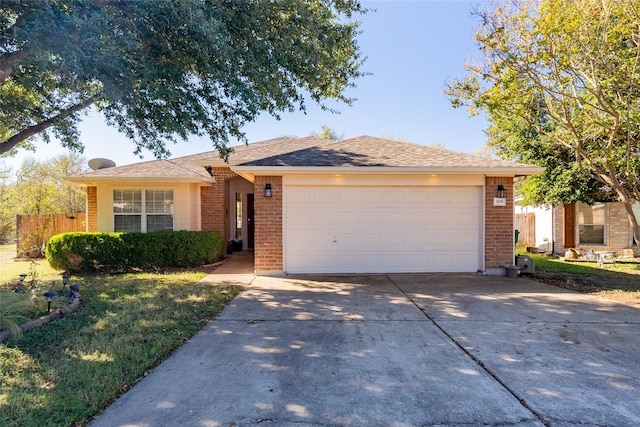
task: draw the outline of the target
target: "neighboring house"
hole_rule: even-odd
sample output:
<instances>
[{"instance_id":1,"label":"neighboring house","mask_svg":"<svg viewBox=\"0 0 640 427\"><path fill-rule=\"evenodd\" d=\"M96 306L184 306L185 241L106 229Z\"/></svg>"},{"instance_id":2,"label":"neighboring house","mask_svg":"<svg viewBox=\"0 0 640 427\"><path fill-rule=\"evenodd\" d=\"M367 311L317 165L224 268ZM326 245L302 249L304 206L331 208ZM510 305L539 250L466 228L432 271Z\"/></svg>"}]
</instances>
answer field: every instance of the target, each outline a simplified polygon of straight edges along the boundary
<instances>
[{"instance_id":1,"label":"neighboring house","mask_svg":"<svg viewBox=\"0 0 640 427\"><path fill-rule=\"evenodd\" d=\"M87 231L219 230L225 238L242 240L243 249L254 249L256 274L324 273L485 272L489 274L504 274L504 266L514 264L513 179L542 171L539 167L492 159L414 144L364 136L340 141L324 140L317 137L286 137L236 147L227 164L214 151L168 160L157 160L99 170L69 177L70 181L87 188Z\"/></svg>"},{"instance_id":2,"label":"neighboring house","mask_svg":"<svg viewBox=\"0 0 640 427\"><path fill-rule=\"evenodd\" d=\"M592 251L613 251L622 254L625 249L636 250L633 240L633 232L628 220L625 208L621 202L609 202L607 203L597 203L592 206L585 203L578 203L555 206L536 207L516 205L516 223L527 229L521 230L522 246L533 246L550 253L563 255L567 249L574 248L584 252ZM634 210L636 217L640 219L640 206L636 203Z\"/></svg>"}]
</instances>

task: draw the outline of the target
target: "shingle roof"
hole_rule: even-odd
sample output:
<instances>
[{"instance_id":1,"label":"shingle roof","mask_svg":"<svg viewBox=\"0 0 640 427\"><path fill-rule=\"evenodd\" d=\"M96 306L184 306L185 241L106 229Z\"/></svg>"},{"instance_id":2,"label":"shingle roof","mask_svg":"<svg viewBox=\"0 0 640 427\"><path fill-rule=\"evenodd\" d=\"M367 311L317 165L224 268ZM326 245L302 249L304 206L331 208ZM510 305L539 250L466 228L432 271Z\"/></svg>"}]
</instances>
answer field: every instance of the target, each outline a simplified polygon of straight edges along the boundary
<instances>
[{"instance_id":1,"label":"shingle roof","mask_svg":"<svg viewBox=\"0 0 640 427\"><path fill-rule=\"evenodd\" d=\"M532 166L438 148L368 136L363 136L339 141L327 140L312 136L303 138L283 137L236 147L229 157L228 165L246 170L253 167L262 168L276 168L285 167L302 168L366 168L370 167L395 168L419 168L439 170L453 169L458 170L467 168L476 170L485 169L532 170ZM175 180L199 182L212 180L204 166L220 166L225 164L220 158L217 151L210 151L168 160L152 160L129 165L98 170L72 176L69 180L79 182L97 180Z\"/></svg>"},{"instance_id":2,"label":"shingle roof","mask_svg":"<svg viewBox=\"0 0 640 427\"><path fill-rule=\"evenodd\" d=\"M355 138L337 141L309 138L300 141L302 146L292 151L290 145L282 152L276 144L263 147L259 155L252 158L246 154L255 154L248 149L249 153L241 152L230 157L230 163L237 166L258 166L321 167L372 167L445 168L449 167L462 168L495 168L516 167L527 166L518 163L494 159L422 145L367 136L361 136Z\"/></svg>"},{"instance_id":3,"label":"shingle roof","mask_svg":"<svg viewBox=\"0 0 640 427\"><path fill-rule=\"evenodd\" d=\"M211 180L211 177L203 167L194 162L201 158L210 158L217 155L217 151L211 151L206 153L166 160L153 160L127 165L91 171L69 177L74 181L81 181L84 177L88 180L113 179L125 178L135 180L147 179L154 180L173 180L194 181Z\"/></svg>"}]
</instances>

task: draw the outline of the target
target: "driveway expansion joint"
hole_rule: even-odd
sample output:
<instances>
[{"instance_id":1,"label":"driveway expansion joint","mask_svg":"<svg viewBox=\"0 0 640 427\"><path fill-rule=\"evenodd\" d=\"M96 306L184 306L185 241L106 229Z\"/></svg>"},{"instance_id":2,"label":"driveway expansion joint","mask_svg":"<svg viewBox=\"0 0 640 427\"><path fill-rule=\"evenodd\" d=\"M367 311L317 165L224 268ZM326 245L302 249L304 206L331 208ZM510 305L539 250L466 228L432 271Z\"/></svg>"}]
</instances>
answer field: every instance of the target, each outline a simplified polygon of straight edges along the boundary
<instances>
[{"instance_id":1,"label":"driveway expansion joint","mask_svg":"<svg viewBox=\"0 0 640 427\"><path fill-rule=\"evenodd\" d=\"M422 314L468 357L472 360L485 372L491 377L510 394L528 411L540 422L546 427L549 427L550 424L545 420L543 416L536 411L527 403L525 399L519 396L517 392L507 385L504 381L499 378L497 374L485 366L484 362L467 350L455 337L450 334L424 309L389 276L387 274L387 278Z\"/></svg>"}]
</instances>

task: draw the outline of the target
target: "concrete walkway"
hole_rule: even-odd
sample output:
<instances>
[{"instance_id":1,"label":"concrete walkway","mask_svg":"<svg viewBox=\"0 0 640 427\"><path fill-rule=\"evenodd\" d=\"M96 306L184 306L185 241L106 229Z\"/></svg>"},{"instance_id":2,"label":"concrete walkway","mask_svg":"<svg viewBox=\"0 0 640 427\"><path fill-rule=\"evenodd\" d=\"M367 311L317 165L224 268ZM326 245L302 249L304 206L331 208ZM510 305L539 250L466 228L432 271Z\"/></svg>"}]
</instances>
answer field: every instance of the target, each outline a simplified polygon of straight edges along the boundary
<instances>
[{"instance_id":1,"label":"concrete walkway","mask_svg":"<svg viewBox=\"0 0 640 427\"><path fill-rule=\"evenodd\" d=\"M435 274L429 275L385 275L271 278L258 276L218 317L96 419L92 427L137 426L420 426L640 426L640 310L521 278L512 279L477 275Z\"/></svg>"},{"instance_id":2,"label":"concrete walkway","mask_svg":"<svg viewBox=\"0 0 640 427\"><path fill-rule=\"evenodd\" d=\"M199 281L202 282L229 285L236 285L245 286L250 284L255 279L254 270L254 257L253 252L247 251L235 252L227 257L224 263L215 269L213 273L206 276Z\"/></svg>"}]
</instances>

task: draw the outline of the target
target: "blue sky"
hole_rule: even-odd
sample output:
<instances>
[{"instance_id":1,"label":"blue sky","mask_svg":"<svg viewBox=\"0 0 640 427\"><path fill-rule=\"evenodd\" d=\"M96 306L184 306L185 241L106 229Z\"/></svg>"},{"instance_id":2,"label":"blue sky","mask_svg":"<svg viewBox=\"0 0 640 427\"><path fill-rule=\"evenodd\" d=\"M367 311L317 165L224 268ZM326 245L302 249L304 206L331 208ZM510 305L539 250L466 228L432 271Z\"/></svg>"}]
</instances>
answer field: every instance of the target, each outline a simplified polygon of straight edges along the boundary
<instances>
[{"instance_id":1,"label":"blue sky","mask_svg":"<svg viewBox=\"0 0 640 427\"><path fill-rule=\"evenodd\" d=\"M362 69L372 74L361 78L347 94L358 99L352 106L337 105L342 114L332 114L310 104L306 115L301 112L283 115L280 121L265 114L244 128L250 143L286 135L305 136L318 131L324 123L346 138L362 135L370 135L408 141L426 145L439 144L450 150L474 153L486 143L484 130L488 125L483 117L469 117L464 109L453 110L443 90L446 81L463 75L463 62L479 55L472 38L477 21L470 13L478 1L443 1L415 0L411 1L364 1L365 6L377 9L362 17L362 33L359 40L363 54L368 57ZM81 139L85 146L84 156L88 159L99 157L112 159L119 165L134 163L142 160L133 154L135 147L125 136L106 126L98 114L92 112L80 125ZM59 144L38 142L36 153L22 152L17 158L4 160L6 164L16 169L26 156L43 160L66 152ZM212 150L211 143L204 139L192 139L169 147L174 157ZM143 153L143 160L153 160L151 153Z\"/></svg>"}]
</instances>

